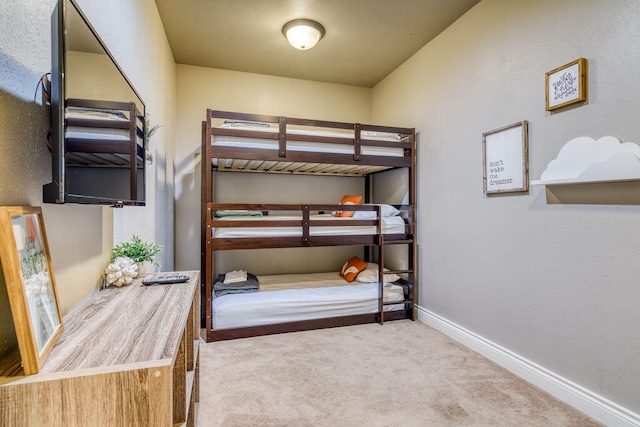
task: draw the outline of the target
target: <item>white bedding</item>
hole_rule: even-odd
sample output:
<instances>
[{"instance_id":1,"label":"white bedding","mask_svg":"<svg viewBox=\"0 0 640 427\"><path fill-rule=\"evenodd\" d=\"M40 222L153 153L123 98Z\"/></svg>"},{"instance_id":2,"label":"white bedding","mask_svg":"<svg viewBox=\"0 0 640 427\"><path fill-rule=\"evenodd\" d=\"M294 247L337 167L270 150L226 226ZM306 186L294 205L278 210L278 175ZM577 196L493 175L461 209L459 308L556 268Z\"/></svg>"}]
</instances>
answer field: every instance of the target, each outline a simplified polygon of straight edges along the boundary
<instances>
[{"instance_id":1,"label":"white bedding","mask_svg":"<svg viewBox=\"0 0 640 427\"><path fill-rule=\"evenodd\" d=\"M89 140L129 141L129 129L79 126L73 126L67 125L65 128L65 138L69 138ZM68 107L65 111L65 119L71 119L88 120L106 122L118 122L120 123L129 121L126 115L122 112L114 110L102 110L89 108L75 107ZM142 144L141 138L137 136L138 144Z\"/></svg>"},{"instance_id":2,"label":"white bedding","mask_svg":"<svg viewBox=\"0 0 640 427\"><path fill-rule=\"evenodd\" d=\"M86 139L91 139L115 141L129 141L129 130L125 129L107 128L80 127L76 126L69 126L65 128L65 138Z\"/></svg>"},{"instance_id":3,"label":"white bedding","mask_svg":"<svg viewBox=\"0 0 640 427\"><path fill-rule=\"evenodd\" d=\"M216 135L213 139L213 145L221 147L234 147L250 149L265 149L278 150L279 144L278 139L245 138L241 137ZM298 141L287 140L286 150L297 151L342 154L354 154L353 145ZM362 144L361 149L361 155L404 157L404 148L377 146L369 146ZM354 139L353 133L346 133L287 129L287 134L322 136ZM400 137L394 134L375 132L363 132L360 137L372 140L394 142L400 142ZM278 133L278 128L242 126L241 129L262 132ZM217 159L212 159L213 164L217 167ZM228 126L221 126L229 128L239 128Z\"/></svg>"},{"instance_id":4,"label":"white bedding","mask_svg":"<svg viewBox=\"0 0 640 427\"><path fill-rule=\"evenodd\" d=\"M67 107L65 111L65 118L80 119L87 119L105 121L128 121L127 115L123 111L115 110L91 108L79 107Z\"/></svg>"},{"instance_id":5,"label":"white bedding","mask_svg":"<svg viewBox=\"0 0 640 427\"><path fill-rule=\"evenodd\" d=\"M212 229L212 237L217 238L265 237L302 236L302 227L217 227ZM309 231L310 236L353 235L359 235L376 234L378 229L374 226L317 226L311 225ZM405 232L405 221L401 216L382 217L382 234L401 234ZM259 220L285 220L289 219L300 220L301 216L265 216L263 217L225 217L220 219L221 221L228 220L258 221ZM310 220L338 220L348 222L353 220L353 218L345 217L334 217L329 214L310 215Z\"/></svg>"},{"instance_id":6,"label":"white bedding","mask_svg":"<svg viewBox=\"0 0 640 427\"><path fill-rule=\"evenodd\" d=\"M378 283L347 283L337 272L323 273L258 276L261 292L242 294L232 294L212 299L212 329L218 329L244 327L339 316L373 313L378 312ZM404 300L404 292L402 287L388 282L384 287L384 302L400 302ZM385 311L403 310L404 304L385 306Z\"/></svg>"}]
</instances>

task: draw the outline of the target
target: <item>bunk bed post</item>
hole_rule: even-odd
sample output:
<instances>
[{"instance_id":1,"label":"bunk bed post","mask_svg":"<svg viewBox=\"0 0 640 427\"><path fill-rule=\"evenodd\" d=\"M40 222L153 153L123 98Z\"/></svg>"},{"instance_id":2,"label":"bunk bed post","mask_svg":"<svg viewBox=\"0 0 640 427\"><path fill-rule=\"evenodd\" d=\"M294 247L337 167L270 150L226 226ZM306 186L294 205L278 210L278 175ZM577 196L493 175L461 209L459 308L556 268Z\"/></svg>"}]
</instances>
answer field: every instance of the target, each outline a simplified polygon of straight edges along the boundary
<instances>
[{"instance_id":1,"label":"bunk bed post","mask_svg":"<svg viewBox=\"0 0 640 427\"><path fill-rule=\"evenodd\" d=\"M383 266L385 265L384 260L384 236L379 228L378 243L378 299L379 321L380 325L384 325L384 270ZM378 208L377 214L379 219L380 209L378 205Z\"/></svg>"},{"instance_id":2,"label":"bunk bed post","mask_svg":"<svg viewBox=\"0 0 640 427\"><path fill-rule=\"evenodd\" d=\"M201 175L201 269L203 270L200 275L201 279L201 312L205 317L203 322L207 332L207 340L208 342L211 329L211 303L210 303L212 271L212 255L209 238L211 231L209 227L210 211L210 203L212 200L212 179L211 146L211 126L212 110L207 109L207 116L206 121L202 123Z\"/></svg>"},{"instance_id":3,"label":"bunk bed post","mask_svg":"<svg viewBox=\"0 0 640 427\"><path fill-rule=\"evenodd\" d=\"M354 127L354 153L353 157L356 161L360 160L361 156L361 125L355 122Z\"/></svg>"},{"instance_id":4,"label":"bunk bed post","mask_svg":"<svg viewBox=\"0 0 640 427\"><path fill-rule=\"evenodd\" d=\"M418 302L418 297L419 263L417 257L418 255L416 218L416 183L417 155L417 145L415 128L411 131L411 163L409 180L409 203L411 207L409 214L411 218L411 228L410 232L412 237L412 241L409 248L409 269L413 272L409 274L409 278L412 285L412 302L411 306L412 316L412 320L417 320L418 316L416 305Z\"/></svg>"},{"instance_id":5,"label":"bunk bed post","mask_svg":"<svg viewBox=\"0 0 640 427\"><path fill-rule=\"evenodd\" d=\"M365 183L364 194L364 203L366 204L371 203L372 198L373 180L373 174L369 173L364 176ZM371 261L373 256L373 248L369 245L364 247L364 253L365 261Z\"/></svg>"},{"instance_id":6,"label":"bunk bed post","mask_svg":"<svg viewBox=\"0 0 640 427\"><path fill-rule=\"evenodd\" d=\"M364 203L366 204L371 203L372 195L372 189L373 187L372 182L373 178L373 174L367 174L363 177L365 178L364 199Z\"/></svg>"},{"instance_id":7,"label":"bunk bed post","mask_svg":"<svg viewBox=\"0 0 640 427\"><path fill-rule=\"evenodd\" d=\"M411 287L409 297L411 300L410 308L411 310L410 314L413 321L417 320L417 311L416 307L417 301L417 286L418 288L417 279L417 265L414 261L417 254L416 247L415 234L413 240L409 246L408 255L409 262L414 265L411 265L409 270L411 271L408 276L410 285Z\"/></svg>"},{"instance_id":8,"label":"bunk bed post","mask_svg":"<svg viewBox=\"0 0 640 427\"><path fill-rule=\"evenodd\" d=\"M130 101L129 106L129 166L130 198L132 200L137 200L137 188L138 190L137 177L138 162L137 159L137 125L136 104ZM145 157L143 154L142 167L145 167ZM146 132L145 126L143 120L143 131ZM143 149L144 147L144 141L143 139ZM142 176L144 177L144 172Z\"/></svg>"},{"instance_id":9,"label":"bunk bed post","mask_svg":"<svg viewBox=\"0 0 640 427\"><path fill-rule=\"evenodd\" d=\"M286 157L287 153L286 145L287 139L286 131L287 127L287 121L286 117L278 116L279 134L279 139L278 137L279 142L278 155L280 157Z\"/></svg>"},{"instance_id":10,"label":"bunk bed post","mask_svg":"<svg viewBox=\"0 0 640 427\"><path fill-rule=\"evenodd\" d=\"M302 245L309 245L310 229L310 209L309 205L305 204L301 206L302 215Z\"/></svg>"}]
</instances>

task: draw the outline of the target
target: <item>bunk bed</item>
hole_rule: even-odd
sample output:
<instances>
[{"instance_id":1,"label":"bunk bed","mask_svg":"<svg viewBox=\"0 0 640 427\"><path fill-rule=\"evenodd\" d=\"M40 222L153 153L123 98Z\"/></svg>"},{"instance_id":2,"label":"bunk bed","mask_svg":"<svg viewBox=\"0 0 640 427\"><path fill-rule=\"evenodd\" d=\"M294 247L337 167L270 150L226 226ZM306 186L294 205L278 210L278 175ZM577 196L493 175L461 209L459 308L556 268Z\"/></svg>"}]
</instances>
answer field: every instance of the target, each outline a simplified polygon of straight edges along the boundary
<instances>
[{"instance_id":1,"label":"bunk bed","mask_svg":"<svg viewBox=\"0 0 640 427\"><path fill-rule=\"evenodd\" d=\"M115 200L114 206L131 205L144 205L145 185L145 127L144 116L134 102L121 102L70 98L66 100L64 112L64 144L61 165L64 182L65 200L69 202L94 203L100 200ZM45 190L45 199L50 198L57 200L56 194L60 189ZM46 193L52 190L54 194L47 197Z\"/></svg>"},{"instance_id":2,"label":"bunk bed","mask_svg":"<svg viewBox=\"0 0 640 427\"><path fill-rule=\"evenodd\" d=\"M268 334L401 319L415 319L416 282L415 203L416 162L415 129L219 111L209 109L202 127L202 198L201 217L203 319L207 341L213 341ZM337 272L297 275L258 276L259 291L219 296L214 290L224 279L224 274L214 271L213 258L216 251L251 249L315 247L317 246L361 246L365 248L365 259L356 278L348 282ZM353 177L365 177L364 204L341 204L228 203L217 201L213 190L214 174L222 172L269 173L278 174ZM370 203L374 175L399 167L408 170L408 204L392 205ZM401 270L386 270L384 249L388 245L406 245L406 267Z\"/></svg>"},{"instance_id":3,"label":"bunk bed","mask_svg":"<svg viewBox=\"0 0 640 427\"><path fill-rule=\"evenodd\" d=\"M135 170L143 168L145 155L144 142L144 118L133 102L126 103L120 102L78 99L67 99L64 118L65 122L66 160L68 166L83 167L114 167L131 168L135 177ZM133 163L130 159L137 159Z\"/></svg>"}]
</instances>

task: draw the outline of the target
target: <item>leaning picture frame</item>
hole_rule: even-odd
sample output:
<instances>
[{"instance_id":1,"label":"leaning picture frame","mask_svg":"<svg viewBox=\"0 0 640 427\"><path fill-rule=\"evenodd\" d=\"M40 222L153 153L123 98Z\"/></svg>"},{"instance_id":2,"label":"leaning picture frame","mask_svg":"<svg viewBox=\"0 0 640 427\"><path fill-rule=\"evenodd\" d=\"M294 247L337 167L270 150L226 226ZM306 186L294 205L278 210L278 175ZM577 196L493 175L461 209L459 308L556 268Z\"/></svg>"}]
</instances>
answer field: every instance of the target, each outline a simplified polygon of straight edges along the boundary
<instances>
[{"instance_id":1,"label":"leaning picture frame","mask_svg":"<svg viewBox=\"0 0 640 427\"><path fill-rule=\"evenodd\" d=\"M501 193L520 193L529 191L528 156L528 123L526 120L483 133L483 188L486 195Z\"/></svg>"},{"instance_id":2,"label":"leaning picture frame","mask_svg":"<svg viewBox=\"0 0 640 427\"><path fill-rule=\"evenodd\" d=\"M30 375L39 372L45 360L63 329L62 319L41 208L25 206L0 206L0 259L4 276L24 373Z\"/></svg>"},{"instance_id":3,"label":"leaning picture frame","mask_svg":"<svg viewBox=\"0 0 640 427\"><path fill-rule=\"evenodd\" d=\"M587 74L587 60L583 57L550 71L545 74L546 104L546 110L551 111L563 108L578 103L586 103L588 99L587 90L588 83Z\"/></svg>"}]
</instances>

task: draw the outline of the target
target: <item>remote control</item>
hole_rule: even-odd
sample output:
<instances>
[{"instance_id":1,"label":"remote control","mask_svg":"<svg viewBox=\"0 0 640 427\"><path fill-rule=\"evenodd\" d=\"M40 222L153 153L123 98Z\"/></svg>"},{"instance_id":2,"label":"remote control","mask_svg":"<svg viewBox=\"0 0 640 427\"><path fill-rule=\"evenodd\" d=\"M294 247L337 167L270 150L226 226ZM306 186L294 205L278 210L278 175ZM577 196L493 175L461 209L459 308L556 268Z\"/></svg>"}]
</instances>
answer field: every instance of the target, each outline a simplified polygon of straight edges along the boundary
<instances>
[{"instance_id":1,"label":"remote control","mask_svg":"<svg viewBox=\"0 0 640 427\"><path fill-rule=\"evenodd\" d=\"M191 277L184 275L171 275L167 276L161 276L154 278L147 279L142 281L142 284L145 285L166 284L181 283L188 281Z\"/></svg>"}]
</instances>

